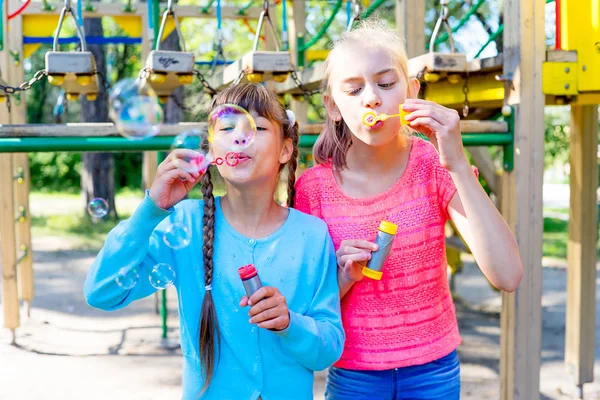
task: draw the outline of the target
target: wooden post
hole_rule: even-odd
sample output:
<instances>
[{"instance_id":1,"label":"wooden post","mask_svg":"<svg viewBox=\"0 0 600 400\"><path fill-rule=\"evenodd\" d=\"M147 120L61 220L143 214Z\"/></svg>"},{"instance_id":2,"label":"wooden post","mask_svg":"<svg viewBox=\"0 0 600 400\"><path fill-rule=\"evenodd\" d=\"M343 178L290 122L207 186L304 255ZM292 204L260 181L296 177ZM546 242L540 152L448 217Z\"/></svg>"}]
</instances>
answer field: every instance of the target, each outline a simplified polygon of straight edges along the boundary
<instances>
[{"instance_id":1,"label":"wooden post","mask_svg":"<svg viewBox=\"0 0 600 400\"><path fill-rule=\"evenodd\" d=\"M598 105L577 106L571 105L570 161L570 198L569 221L569 237L567 253L568 268L567 277L567 292L565 362L568 372L577 388L578 398L581 398L583 384L594 380L595 341L596 264L597 225L598 217L596 188L598 184L598 161L597 157L598 141Z\"/></svg>"},{"instance_id":2,"label":"wooden post","mask_svg":"<svg viewBox=\"0 0 600 400\"><path fill-rule=\"evenodd\" d=\"M22 209L26 217L17 223L16 231L17 235L16 248L25 250L26 256L19 262L21 297L25 304L27 316L30 316L31 302L34 297L34 285L31 238L31 218L29 207L30 173L27 153L17 153L13 159L14 173L22 174L22 178L16 180L16 203L17 209ZM21 32L23 27L22 16L18 15L10 20L9 25L10 33L6 39L9 51L18 52L19 65L11 65L7 74L9 83L15 85L25 80L23 65L23 46ZM10 119L11 124L27 124L26 111L26 92L20 92L20 102L12 101L12 107ZM9 9L16 10L20 5L21 1L9 0Z\"/></svg>"},{"instance_id":3,"label":"wooden post","mask_svg":"<svg viewBox=\"0 0 600 400\"><path fill-rule=\"evenodd\" d=\"M17 261L15 227L14 187L13 176L14 171L12 154L0 154L0 187L2 191L0 198L0 253L2 258L0 264L2 272L2 298L4 321L4 326L12 331L12 343L16 342L16 329L20 324L18 291L17 272ZM8 27L6 22L3 26L4 48L0 53L0 71L4 79L16 86L14 82L10 81L10 72L15 68L10 62L8 38ZM10 123L10 116L6 104L0 104L0 124ZM9 5L5 1L0 15L7 15Z\"/></svg>"},{"instance_id":4,"label":"wooden post","mask_svg":"<svg viewBox=\"0 0 600 400\"><path fill-rule=\"evenodd\" d=\"M502 400L530 400L539 399L539 382L541 345L542 243L543 222L542 211L542 188L544 161L544 96L542 92L541 66L545 58L544 1L532 1L506 0L504 4L504 64L505 90L508 103L514 106L515 118L515 172L503 174L501 208L506 219L515 233L524 270L524 276L516 292L503 294L501 321L501 354L500 367Z\"/></svg>"},{"instance_id":5,"label":"wooden post","mask_svg":"<svg viewBox=\"0 0 600 400\"><path fill-rule=\"evenodd\" d=\"M396 28L400 36L406 40L407 54L409 58L415 57L424 53L425 49L425 2L422 0L396 0Z\"/></svg>"}]
</instances>

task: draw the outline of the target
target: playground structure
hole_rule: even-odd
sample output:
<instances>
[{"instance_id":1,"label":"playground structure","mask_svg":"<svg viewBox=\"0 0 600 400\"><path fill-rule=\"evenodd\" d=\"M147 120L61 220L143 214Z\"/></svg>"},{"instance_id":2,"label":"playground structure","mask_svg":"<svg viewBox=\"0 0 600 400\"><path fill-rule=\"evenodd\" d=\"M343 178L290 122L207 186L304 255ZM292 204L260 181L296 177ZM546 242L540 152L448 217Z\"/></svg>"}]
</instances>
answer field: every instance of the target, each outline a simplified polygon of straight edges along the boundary
<instances>
[{"instance_id":1,"label":"playground structure","mask_svg":"<svg viewBox=\"0 0 600 400\"><path fill-rule=\"evenodd\" d=\"M474 159L498 199L498 207L517 236L525 275L516 293L502 293L501 338L501 399L539 399L539 385L541 326L542 185L544 145L544 105L571 104L571 191L568 256L568 277L565 364L575 386L581 391L584 383L593 381L596 247L597 239L597 183L598 111L600 91L600 4L594 0L555 0L557 42L554 50L545 51L545 1L504 0L504 23L491 35L486 46L498 35L504 35L504 52L492 58L470 60L453 50L452 35L485 0L474 1L457 26L451 28L446 17L448 0L440 0L440 16L426 52L424 21L425 10L423 0L396 0L396 28L407 39L410 73L423 81L422 97L459 110L464 118L460 126L466 146L501 146L503 150L503 171L497 172L487 153L473 149ZM69 12L76 19L104 16L113 18L126 33L127 37L91 39L100 43L140 43L146 64L141 76L164 102L174 88L191 82L194 76L200 78L209 93L241 80L256 82L272 79L267 84L281 94L292 94L292 106L301 125L300 147L310 149L321 129L321 124L307 124L308 98L319 90L324 71L320 64L309 68L306 61L323 56L323 52L309 50L315 39L305 42L305 1L249 1L246 7L220 7L220 2L211 0L206 7L166 5L161 22L161 4L157 1L133 4L79 3L76 13L69 4L24 3L8 0L4 4L0 44L1 100L14 94L7 83L14 85L24 81L24 70L11 64L15 53L21 61L31 55L41 43L61 43L57 35L50 37L62 20L58 14ZM29 172L26 151L145 151L146 184L152 182L157 163L157 150L169 150L174 136L181 131L203 125L184 123L164 126L156 137L134 142L119 136L113 124L26 125L23 99L9 111L0 106L0 154L0 231L2 259L4 326L14 333L20 324L19 295L28 307L34 295L28 203ZM222 57L214 64L229 64L206 80L194 67L194 54L185 51L185 42L178 29L177 18L217 18L221 21L224 17L259 21L253 50L231 64ZM18 90L23 97L26 88L47 75L49 80L72 91L71 99L95 93L86 89L99 84L93 61L85 52L86 34L78 29L79 37L66 40L82 42L80 51L47 56L47 68ZM359 18L368 18L384 1L364 2L339 0L332 5L331 15L317 36L325 32L344 3L349 7L348 27ZM176 29L183 45L181 52L160 50L160 40ZM287 7L282 24L283 46L278 43L275 7ZM266 50L257 50L262 26L273 28L271 35L265 31ZM175 57L181 62L160 69L159 56ZM451 52L434 51L437 44L449 40ZM76 66L61 65L61 61L77 59Z\"/></svg>"}]
</instances>

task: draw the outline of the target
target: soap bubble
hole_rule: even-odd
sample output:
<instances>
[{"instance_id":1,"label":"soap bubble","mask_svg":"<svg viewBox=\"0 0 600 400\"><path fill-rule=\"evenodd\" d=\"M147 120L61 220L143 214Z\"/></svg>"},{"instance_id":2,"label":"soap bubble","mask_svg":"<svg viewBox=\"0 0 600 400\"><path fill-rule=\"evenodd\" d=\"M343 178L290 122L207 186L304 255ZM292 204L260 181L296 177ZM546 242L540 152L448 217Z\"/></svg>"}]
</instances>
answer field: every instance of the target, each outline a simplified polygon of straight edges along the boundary
<instances>
[{"instance_id":1,"label":"soap bubble","mask_svg":"<svg viewBox=\"0 0 600 400\"><path fill-rule=\"evenodd\" d=\"M174 223L169 225L165 231L164 230L163 240L169 247L176 250L181 249L189 245L191 238L189 230L186 226L180 223Z\"/></svg>"},{"instance_id":2,"label":"soap bubble","mask_svg":"<svg viewBox=\"0 0 600 400\"><path fill-rule=\"evenodd\" d=\"M173 268L169 265L165 263L160 263L154 266L149 276L150 283L157 289L165 289L167 286L172 285L175 279L175 272Z\"/></svg>"},{"instance_id":3,"label":"soap bubble","mask_svg":"<svg viewBox=\"0 0 600 400\"><path fill-rule=\"evenodd\" d=\"M254 120L250 114L243 108L232 104L224 104L215 108L210 114L208 118L209 140L213 143L225 149L235 151L241 151L251 145L255 139L257 128Z\"/></svg>"},{"instance_id":4,"label":"soap bubble","mask_svg":"<svg viewBox=\"0 0 600 400\"><path fill-rule=\"evenodd\" d=\"M132 78L128 78L118 82L109 94L110 109L109 113L114 122L119 133L123 136L132 140L140 140L155 136L159 131L164 117L162 108L155 96L140 92L140 81Z\"/></svg>"},{"instance_id":5,"label":"soap bubble","mask_svg":"<svg viewBox=\"0 0 600 400\"><path fill-rule=\"evenodd\" d=\"M108 214L109 210L109 206L106 200L102 198L93 198L89 203L87 208L88 212L92 217L97 218L102 218Z\"/></svg>"},{"instance_id":6,"label":"soap bubble","mask_svg":"<svg viewBox=\"0 0 600 400\"><path fill-rule=\"evenodd\" d=\"M116 283L121 287L128 290L133 288L137 283L139 279L139 273L137 269L138 268L134 268L130 270L125 268L121 268L116 279Z\"/></svg>"}]
</instances>

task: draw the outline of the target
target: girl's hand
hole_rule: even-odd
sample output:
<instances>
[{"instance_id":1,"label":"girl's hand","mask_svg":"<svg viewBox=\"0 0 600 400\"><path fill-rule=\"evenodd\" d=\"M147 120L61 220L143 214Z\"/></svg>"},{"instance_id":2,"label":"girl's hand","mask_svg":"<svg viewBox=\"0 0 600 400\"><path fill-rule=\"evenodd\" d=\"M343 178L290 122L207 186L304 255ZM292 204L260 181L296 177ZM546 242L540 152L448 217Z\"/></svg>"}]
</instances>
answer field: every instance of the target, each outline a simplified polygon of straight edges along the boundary
<instances>
[{"instance_id":1,"label":"girl's hand","mask_svg":"<svg viewBox=\"0 0 600 400\"><path fill-rule=\"evenodd\" d=\"M249 315L251 324L256 324L262 328L278 331L286 329L289 325L290 321L289 311L285 297L281 294L277 288L268 286L263 286L252 295L249 300L245 295L240 302L240 306L243 307L250 305Z\"/></svg>"},{"instance_id":2,"label":"girl's hand","mask_svg":"<svg viewBox=\"0 0 600 400\"><path fill-rule=\"evenodd\" d=\"M425 135L435 147L439 154L440 158L440 164L449 171L457 171L469 165L468 161L465 155L463 147L460 129L460 118L457 112L427 100L417 99L407 99L401 108L411 113L405 117L409 123L410 127Z\"/></svg>"},{"instance_id":3,"label":"girl's hand","mask_svg":"<svg viewBox=\"0 0 600 400\"><path fill-rule=\"evenodd\" d=\"M354 282L359 281L363 278L362 269L371 258L371 253L377 250L378 248L377 244L364 240L355 239L353 240L346 240L342 241L339 248L336 252L337 263L341 273L345 279Z\"/></svg>"},{"instance_id":4,"label":"girl's hand","mask_svg":"<svg viewBox=\"0 0 600 400\"><path fill-rule=\"evenodd\" d=\"M158 167L156 176L150 189L149 195L156 204L163 209L167 209L172 206L185 197L185 196L199 181L205 170L200 170L196 167L198 159L205 157L203 155L192 150L186 149L175 149L169 155ZM187 159L191 160L188 163Z\"/></svg>"}]
</instances>

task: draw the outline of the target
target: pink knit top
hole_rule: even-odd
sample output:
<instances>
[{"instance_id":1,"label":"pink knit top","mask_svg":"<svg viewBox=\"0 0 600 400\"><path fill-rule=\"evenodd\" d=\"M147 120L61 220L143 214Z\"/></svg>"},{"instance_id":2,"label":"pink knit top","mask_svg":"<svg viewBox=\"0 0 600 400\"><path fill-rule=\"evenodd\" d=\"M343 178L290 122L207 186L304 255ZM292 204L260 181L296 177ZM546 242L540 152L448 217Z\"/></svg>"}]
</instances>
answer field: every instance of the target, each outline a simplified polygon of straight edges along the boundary
<instances>
[{"instance_id":1,"label":"pink knit top","mask_svg":"<svg viewBox=\"0 0 600 400\"><path fill-rule=\"evenodd\" d=\"M297 194L295 206L298 210L320 217L327 223L336 251L344 239L357 239L374 240L381 220L387 220L398 225L398 231L388 258L383 267L383 277L379 282L365 277L354 285L342 300L342 319L346 335L345 349L336 367L360 370L382 370L428 363L452 352L461 342L453 303L447 279L444 226L448 218L447 207L456 190L450 175L439 163L439 155L431 144L417 137L412 137L412 144L406 170L394 186L385 192L372 197L352 198L345 195L336 182L331 165L318 165L306 171L299 179L296 186Z\"/></svg>"}]
</instances>

